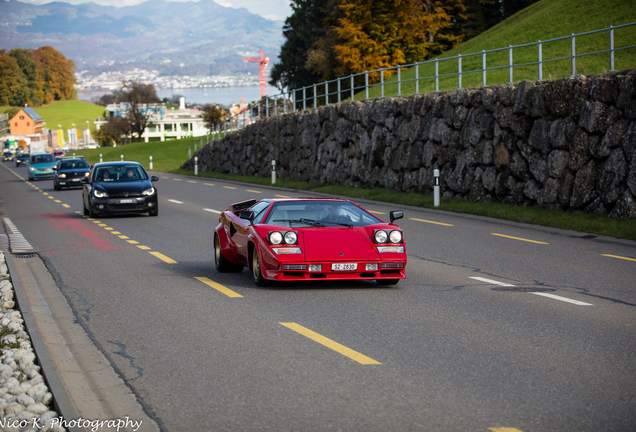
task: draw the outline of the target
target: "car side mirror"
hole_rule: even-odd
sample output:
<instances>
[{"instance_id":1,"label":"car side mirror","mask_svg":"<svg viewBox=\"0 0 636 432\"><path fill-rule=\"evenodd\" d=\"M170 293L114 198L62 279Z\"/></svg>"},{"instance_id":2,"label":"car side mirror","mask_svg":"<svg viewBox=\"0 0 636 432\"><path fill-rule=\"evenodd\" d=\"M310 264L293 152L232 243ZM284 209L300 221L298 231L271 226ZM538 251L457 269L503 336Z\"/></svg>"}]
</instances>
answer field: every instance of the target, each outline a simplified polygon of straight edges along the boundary
<instances>
[{"instance_id":1,"label":"car side mirror","mask_svg":"<svg viewBox=\"0 0 636 432\"><path fill-rule=\"evenodd\" d=\"M157 176L151 176L151 181L154 182L158 181L159 179L159 177Z\"/></svg>"},{"instance_id":2,"label":"car side mirror","mask_svg":"<svg viewBox=\"0 0 636 432\"><path fill-rule=\"evenodd\" d=\"M390 221L392 224L395 220L403 218L404 214L403 210L394 210L390 212Z\"/></svg>"},{"instance_id":3,"label":"car side mirror","mask_svg":"<svg viewBox=\"0 0 636 432\"><path fill-rule=\"evenodd\" d=\"M57 171L57 166L52 167L53 170L56 171Z\"/></svg>"},{"instance_id":4,"label":"car side mirror","mask_svg":"<svg viewBox=\"0 0 636 432\"><path fill-rule=\"evenodd\" d=\"M253 223L255 216L254 212L247 210L242 210L240 211L239 212L239 218L248 220L251 223Z\"/></svg>"}]
</instances>

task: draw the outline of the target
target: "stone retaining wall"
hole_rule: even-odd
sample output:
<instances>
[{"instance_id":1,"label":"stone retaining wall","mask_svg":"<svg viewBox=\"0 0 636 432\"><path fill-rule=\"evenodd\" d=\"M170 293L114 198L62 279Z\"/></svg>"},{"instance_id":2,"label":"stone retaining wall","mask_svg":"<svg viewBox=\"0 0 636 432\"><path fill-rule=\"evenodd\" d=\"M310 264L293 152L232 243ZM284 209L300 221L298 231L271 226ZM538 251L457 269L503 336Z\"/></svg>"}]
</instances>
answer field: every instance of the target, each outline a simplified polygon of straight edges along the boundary
<instances>
[{"instance_id":1,"label":"stone retaining wall","mask_svg":"<svg viewBox=\"0 0 636 432\"><path fill-rule=\"evenodd\" d=\"M464 89L451 92L377 99L336 104L260 121L219 141L213 142L197 152L200 170L246 175L269 176L272 158L276 160L279 175L288 179L432 194L434 168L440 170L442 196L464 198L474 201L496 201L564 210L604 211L617 218L636 218L636 69L590 76L582 76L546 82L524 81L518 84L476 89ZM193 157L181 167L193 169Z\"/></svg>"}]
</instances>

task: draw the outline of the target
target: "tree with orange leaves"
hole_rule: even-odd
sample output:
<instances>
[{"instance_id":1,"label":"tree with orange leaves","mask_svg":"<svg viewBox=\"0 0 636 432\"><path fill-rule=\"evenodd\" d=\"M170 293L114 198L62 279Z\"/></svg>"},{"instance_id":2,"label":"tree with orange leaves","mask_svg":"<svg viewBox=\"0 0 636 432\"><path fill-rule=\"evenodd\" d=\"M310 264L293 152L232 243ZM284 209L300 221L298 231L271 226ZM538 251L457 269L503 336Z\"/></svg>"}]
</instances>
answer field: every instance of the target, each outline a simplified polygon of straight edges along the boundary
<instances>
[{"instance_id":1,"label":"tree with orange leaves","mask_svg":"<svg viewBox=\"0 0 636 432\"><path fill-rule=\"evenodd\" d=\"M462 40L462 35L445 34L441 31L452 26L456 14L463 18L466 10L463 0L331 0L326 7L329 21L337 23L331 26L332 31L316 43L313 50L307 53L307 67L316 72L322 71L323 79L329 79L332 74L325 70L325 58L329 57L327 52L332 52L336 65L329 69L345 69L352 74L426 60L432 54L445 48L457 46ZM380 73L370 75L372 82L379 81ZM386 71L385 78L391 76L391 71Z\"/></svg>"},{"instance_id":2,"label":"tree with orange leaves","mask_svg":"<svg viewBox=\"0 0 636 432\"><path fill-rule=\"evenodd\" d=\"M44 46L33 51L32 58L36 62L38 70L39 98L47 104L55 100L63 100L74 99L76 96L74 71L75 67L74 62L50 46Z\"/></svg>"}]
</instances>

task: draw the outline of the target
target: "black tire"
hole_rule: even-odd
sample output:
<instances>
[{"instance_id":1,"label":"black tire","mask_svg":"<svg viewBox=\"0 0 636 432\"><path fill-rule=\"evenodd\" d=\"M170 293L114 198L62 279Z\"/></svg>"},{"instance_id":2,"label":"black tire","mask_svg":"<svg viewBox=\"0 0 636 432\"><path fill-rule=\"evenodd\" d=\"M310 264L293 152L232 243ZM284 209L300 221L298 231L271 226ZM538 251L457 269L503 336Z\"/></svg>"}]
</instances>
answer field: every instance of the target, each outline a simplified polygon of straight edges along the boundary
<instances>
[{"instance_id":1,"label":"black tire","mask_svg":"<svg viewBox=\"0 0 636 432\"><path fill-rule=\"evenodd\" d=\"M214 240L214 249L215 251L214 255L215 261L215 266L218 272L239 272L243 270L243 265L233 263L226 259L223 255L218 234L215 233Z\"/></svg>"},{"instance_id":2,"label":"black tire","mask_svg":"<svg viewBox=\"0 0 636 432\"><path fill-rule=\"evenodd\" d=\"M61 186L59 186L57 182L54 181L54 189L58 191L62 189Z\"/></svg>"},{"instance_id":3,"label":"black tire","mask_svg":"<svg viewBox=\"0 0 636 432\"><path fill-rule=\"evenodd\" d=\"M399 281L399 279L377 279L376 282L379 285L387 286L390 285L396 285Z\"/></svg>"},{"instance_id":4,"label":"black tire","mask_svg":"<svg viewBox=\"0 0 636 432\"><path fill-rule=\"evenodd\" d=\"M83 204L83 212L84 216L89 216L90 212L89 211L86 207L84 203Z\"/></svg>"},{"instance_id":5,"label":"black tire","mask_svg":"<svg viewBox=\"0 0 636 432\"><path fill-rule=\"evenodd\" d=\"M269 281L264 278L263 276L257 249L254 247L252 252L252 256L250 257L251 263L251 267L253 280L256 285L260 287L267 286Z\"/></svg>"}]
</instances>

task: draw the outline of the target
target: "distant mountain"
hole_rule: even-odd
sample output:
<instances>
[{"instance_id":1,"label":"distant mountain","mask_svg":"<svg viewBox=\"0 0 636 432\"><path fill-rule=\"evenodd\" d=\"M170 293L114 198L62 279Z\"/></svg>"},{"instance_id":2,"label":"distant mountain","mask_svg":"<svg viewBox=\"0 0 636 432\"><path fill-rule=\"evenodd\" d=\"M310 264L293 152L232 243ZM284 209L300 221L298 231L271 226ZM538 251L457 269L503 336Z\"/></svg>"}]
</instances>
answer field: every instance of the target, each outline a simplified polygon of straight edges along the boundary
<instances>
[{"instance_id":1,"label":"distant mountain","mask_svg":"<svg viewBox=\"0 0 636 432\"><path fill-rule=\"evenodd\" d=\"M257 64L243 62L244 57L259 57L261 48L272 61L277 58L283 41L282 30L283 22L274 22L249 12L245 8L237 9L222 6L211 0L178 3L161 0L150 0L134 6L124 7L103 6L93 3L74 5L60 1L37 6L15 0L0 0L0 49L33 48L50 45L75 62L78 69L96 72L108 70L123 70L138 67L157 70L165 74L194 75L210 75L224 73L258 73Z\"/></svg>"}]
</instances>

